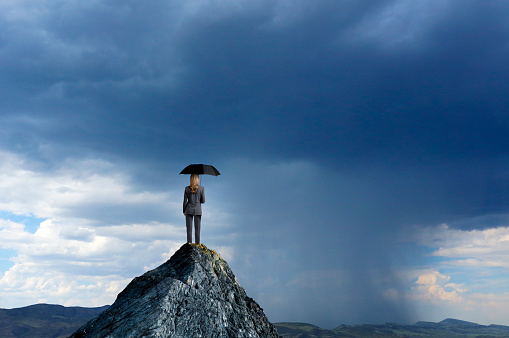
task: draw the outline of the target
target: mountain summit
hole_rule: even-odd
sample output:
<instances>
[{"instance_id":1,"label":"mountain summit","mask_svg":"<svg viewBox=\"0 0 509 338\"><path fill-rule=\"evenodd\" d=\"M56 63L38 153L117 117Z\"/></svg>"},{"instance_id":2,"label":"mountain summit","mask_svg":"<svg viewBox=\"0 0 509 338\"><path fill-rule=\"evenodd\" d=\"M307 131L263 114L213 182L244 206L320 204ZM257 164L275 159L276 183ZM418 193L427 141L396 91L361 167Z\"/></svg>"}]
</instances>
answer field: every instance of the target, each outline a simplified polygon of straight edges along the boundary
<instances>
[{"instance_id":1,"label":"mountain summit","mask_svg":"<svg viewBox=\"0 0 509 338\"><path fill-rule=\"evenodd\" d=\"M120 293L112 306L76 331L71 337L180 337L184 338L195 337L279 337L276 328L269 322L260 306L251 298L247 296L246 292L239 284L226 262L217 253L201 244L184 244L167 262L135 279Z\"/></svg>"}]
</instances>

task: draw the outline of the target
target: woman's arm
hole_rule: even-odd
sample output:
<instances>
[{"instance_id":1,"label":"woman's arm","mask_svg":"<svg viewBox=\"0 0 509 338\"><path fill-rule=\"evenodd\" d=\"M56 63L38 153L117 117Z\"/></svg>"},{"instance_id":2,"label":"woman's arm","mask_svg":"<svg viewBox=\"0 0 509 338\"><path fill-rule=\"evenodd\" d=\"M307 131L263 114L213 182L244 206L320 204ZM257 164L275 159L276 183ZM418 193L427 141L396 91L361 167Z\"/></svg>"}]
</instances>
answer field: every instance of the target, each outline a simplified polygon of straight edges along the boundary
<instances>
[{"instance_id":1,"label":"woman's arm","mask_svg":"<svg viewBox=\"0 0 509 338\"><path fill-rule=\"evenodd\" d=\"M183 212L185 216L185 211L188 201L187 193L186 192L186 188L184 191L183 209Z\"/></svg>"}]
</instances>

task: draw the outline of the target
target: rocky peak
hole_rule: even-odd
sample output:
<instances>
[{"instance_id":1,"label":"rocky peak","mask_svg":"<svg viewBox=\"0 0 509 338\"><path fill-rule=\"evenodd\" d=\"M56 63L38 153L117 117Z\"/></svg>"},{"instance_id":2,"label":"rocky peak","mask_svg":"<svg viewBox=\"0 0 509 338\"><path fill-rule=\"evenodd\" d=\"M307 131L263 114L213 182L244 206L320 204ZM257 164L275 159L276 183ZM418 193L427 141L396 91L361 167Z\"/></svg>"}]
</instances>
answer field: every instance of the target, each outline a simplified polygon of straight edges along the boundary
<instances>
[{"instance_id":1,"label":"rocky peak","mask_svg":"<svg viewBox=\"0 0 509 338\"><path fill-rule=\"evenodd\" d=\"M201 244L184 244L167 262L135 279L120 293L112 306L76 331L71 337L180 337L184 338L199 337L279 337L276 329L267 319L261 307L251 298L247 296L246 292L239 284L227 263L217 253Z\"/></svg>"}]
</instances>

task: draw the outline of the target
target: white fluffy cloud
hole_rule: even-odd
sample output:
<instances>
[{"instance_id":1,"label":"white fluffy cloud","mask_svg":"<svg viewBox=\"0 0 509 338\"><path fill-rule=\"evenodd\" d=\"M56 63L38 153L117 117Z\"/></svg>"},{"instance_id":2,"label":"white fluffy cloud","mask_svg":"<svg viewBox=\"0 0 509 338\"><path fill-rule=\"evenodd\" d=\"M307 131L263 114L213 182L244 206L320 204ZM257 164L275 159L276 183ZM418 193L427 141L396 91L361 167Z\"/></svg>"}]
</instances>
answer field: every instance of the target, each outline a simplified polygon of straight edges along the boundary
<instances>
[{"instance_id":1,"label":"white fluffy cloud","mask_svg":"<svg viewBox=\"0 0 509 338\"><path fill-rule=\"evenodd\" d=\"M468 231L457 229L452 229L445 225L432 228L426 228L421 230L417 239L420 244L425 246L437 248L433 253L433 256L449 258L448 264L464 266L493 267L498 267L509 268L509 227L503 226L481 230L472 230Z\"/></svg>"},{"instance_id":2,"label":"white fluffy cloud","mask_svg":"<svg viewBox=\"0 0 509 338\"><path fill-rule=\"evenodd\" d=\"M435 262L429 264L429 269L412 271L407 274L406 279L411 287L407 294L407 298L415 303L418 308L429 306L434 308L433 312L442 317L432 319L440 320L446 317L453 317L485 324L500 323L505 323L506 319L503 314L509 312L509 292L507 288L507 282L509 278L509 248L506 244L509 240L509 227L503 226L481 230L469 230L453 229L444 224L439 226L423 228L413 231L413 240L420 245L432 249L430 255Z\"/></svg>"},{"instance_id":3,"label":"white fluffy cloud","mask_svg":"<svg viewBox=\"0 0 509 338\"><path fill-rule=\"evenodd\" d=\"M7 211L16 214L31 214L39 218L73 219L74 223L83 223L92 224L109 217L105 215L113 215L118 217L115 222L130 221L132 216L140 218L140 214L132 212L143 208L150 209L150 215L141 214L147 220L166 212L166 218L175 213L180 204L180 193L173 192L159 193L144 191L134 191L128 176L107 162L99 160L68 161L55 170L50 172L39 171L24 160L12 154L4 152L0 154L2 161L0 165L0 188L2 192L0 199L0 210ZM126 218L124 221L118 218Z\"/></svg>"},{"instance_id":4,"label":"white fluffy cloud","mask_svg":"<svg viewBox=\"0 0 509 338\"><path fill-rule=\"evenodd\" d=\"M423 300L433 302L445 301L450 302L457 303L462 301L461 293L468 291L462 287L464 286L453 283L449 283L450 277L442 274L437 271L432 271L419 275L415 284L418 285L414 288L417 298L421 298Z\"/></svg>"},{"instance_id":5,"label":"white fluffy cloud","mask_svg":"<svg viewBox=\"0 0 509 338\"><path fill-rule=\"evenodd\" d=\"M471 270L466 282L459 284L452 282L455 278L454 274L450 276L435 270L422 271L414 272L413 286L406 296L408 300L414 302L414 307L427 314L428 318L421 318L425 320L438 321L450 317L474 322L486 325L504 323L506 322L506 314L509 310L509 292L498 292L494 288L493 292L472 292L471 288L475 288L478 281L478 270ZM430 314L434 314L430 319Z\"/></svg>"}]
</instances>

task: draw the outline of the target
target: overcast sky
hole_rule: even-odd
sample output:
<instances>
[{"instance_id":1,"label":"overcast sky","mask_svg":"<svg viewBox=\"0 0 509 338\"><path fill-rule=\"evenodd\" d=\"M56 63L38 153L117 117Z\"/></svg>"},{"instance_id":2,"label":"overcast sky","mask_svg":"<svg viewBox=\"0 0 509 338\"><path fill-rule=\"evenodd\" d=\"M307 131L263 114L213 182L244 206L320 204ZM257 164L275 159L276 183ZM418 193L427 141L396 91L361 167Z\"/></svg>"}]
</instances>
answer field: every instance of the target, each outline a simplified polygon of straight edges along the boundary
<instances>
[{"instance_id":1,"label":"overcast sky","mask_svg":"<svg viewBox=\"0 0 509 338\"><path fill-rule=\"evenodd\" d=\"M509 324L509 63L509 1L372 1L318 1L93 0L3 0L0 5L0 308L15 308L41 302L74 306L98 306L110 304L131 279L165 262L186 241L182 199L189 177L177 175L188 163L212 163L222 175L201 177L206 194L202 224L202 242L225 258L243 287L261 305L271 321L301 321L329 328L342 324L437 321L450 317L486 324Z\"/></svg>"}]
</instances>

